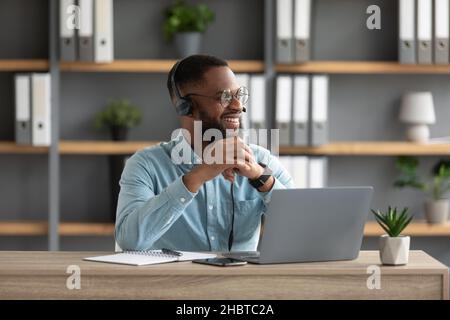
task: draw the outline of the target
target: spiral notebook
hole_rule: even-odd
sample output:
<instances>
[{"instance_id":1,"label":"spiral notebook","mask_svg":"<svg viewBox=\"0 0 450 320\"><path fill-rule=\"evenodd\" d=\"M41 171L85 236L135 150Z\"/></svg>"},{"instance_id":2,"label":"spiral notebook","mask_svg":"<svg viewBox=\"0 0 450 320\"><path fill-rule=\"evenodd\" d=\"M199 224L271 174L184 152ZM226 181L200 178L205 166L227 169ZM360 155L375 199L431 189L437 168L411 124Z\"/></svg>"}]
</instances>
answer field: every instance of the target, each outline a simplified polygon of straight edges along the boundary
<instances>
[{"instance_id":1,"label":"spiral notebook","mask_svg":"<svg viewBox=\"0 0 450 320\"><path fill-rule=\"evenodd\" d=\"M122 264L139 266L143 265L147 265L165 263L181 261L187 261L199 259L205 259L214 258L217 256L214 254L193 252L181 251L177 251L183 255L179 256L164 253L160 250L148 250L146 251L125 251L117 254L84 258L83 260L101 262Z\"/></svg>"}]
</instances>

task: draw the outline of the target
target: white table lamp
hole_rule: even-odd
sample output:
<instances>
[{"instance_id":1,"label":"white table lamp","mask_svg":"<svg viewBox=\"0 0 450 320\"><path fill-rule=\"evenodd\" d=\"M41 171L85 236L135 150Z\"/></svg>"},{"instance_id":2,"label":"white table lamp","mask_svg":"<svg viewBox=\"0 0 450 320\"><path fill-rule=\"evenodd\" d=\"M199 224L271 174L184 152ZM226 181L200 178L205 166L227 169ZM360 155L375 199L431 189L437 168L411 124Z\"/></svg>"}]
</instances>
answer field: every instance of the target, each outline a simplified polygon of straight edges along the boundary
<instances>
[{"instance_id":1,"label":"white table lamp","mask_svg":"<svg viewBox=\"0 0 450 320\"><path fill-rule=\"evenodd\" d=\"M433 99L431 92L409 92L404 94L402 98L399 118L401 122L408 124L406 135L407 139L410 141L423 143L428 141L430 136L428 125L436 123Z\"/></svg>"}]
</instances>

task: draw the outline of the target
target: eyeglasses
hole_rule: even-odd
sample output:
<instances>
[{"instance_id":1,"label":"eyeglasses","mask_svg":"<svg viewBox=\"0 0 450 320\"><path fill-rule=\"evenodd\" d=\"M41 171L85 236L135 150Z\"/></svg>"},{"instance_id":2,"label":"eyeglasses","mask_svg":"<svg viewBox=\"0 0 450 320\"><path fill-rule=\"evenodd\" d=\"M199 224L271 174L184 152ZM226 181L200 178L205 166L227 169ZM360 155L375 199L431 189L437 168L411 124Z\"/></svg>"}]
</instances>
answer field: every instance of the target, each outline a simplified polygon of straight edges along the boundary
<instances>
[{"instance_id":1,"label":"eyeglasses","mask_svg":"<svg viewBox=\"0 0 450 320\"><path fill-rule=\"evenodd\" d=\"M227 108L231 103L233 99L234 98L239 101L242 106L245 106L248 101L249 97L249 93L247 88L243 86L242 86L233 94L231 90L229 89L223 90L220 94L220 98L219 95L215 96L211 96L193 93L191 93L184 96L186 97L193 96L197 96L209 98L214 99L220 101L222 107Z\"/></svg>"}]
</instances>

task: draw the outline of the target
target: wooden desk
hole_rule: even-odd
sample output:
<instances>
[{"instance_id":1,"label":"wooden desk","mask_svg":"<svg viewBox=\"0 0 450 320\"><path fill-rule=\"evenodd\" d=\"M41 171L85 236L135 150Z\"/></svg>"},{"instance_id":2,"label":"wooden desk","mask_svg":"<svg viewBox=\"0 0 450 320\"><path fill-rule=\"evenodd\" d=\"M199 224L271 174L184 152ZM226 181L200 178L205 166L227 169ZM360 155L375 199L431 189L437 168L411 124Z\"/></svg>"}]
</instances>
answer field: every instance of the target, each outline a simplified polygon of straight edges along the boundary
<instances>
[{"instance_id":1,"label":"wooden desk","mask_svg":"<svg viewBox=\"0 0 450 320\"><path fill-rule=\"evenodd\" d=\"M448 268L422 251L411 251L410 262L407 266L392 267L380 266L381 276L381 289L367 289L367 280L370 275L367 271L368 266L380 264L377 251L362 251L359 258L353 261L318 263L263 265L248 265L241 267L216 267L184 262L138 267L82 261L83 257L108 254L104 252L26 252L2 251L0 255L0 299L194 299L448 299ZM68 290L65 283L70 275L66 272L69 265L78 265L81 271L81 289Z\"/></svg>"}]
</instances>

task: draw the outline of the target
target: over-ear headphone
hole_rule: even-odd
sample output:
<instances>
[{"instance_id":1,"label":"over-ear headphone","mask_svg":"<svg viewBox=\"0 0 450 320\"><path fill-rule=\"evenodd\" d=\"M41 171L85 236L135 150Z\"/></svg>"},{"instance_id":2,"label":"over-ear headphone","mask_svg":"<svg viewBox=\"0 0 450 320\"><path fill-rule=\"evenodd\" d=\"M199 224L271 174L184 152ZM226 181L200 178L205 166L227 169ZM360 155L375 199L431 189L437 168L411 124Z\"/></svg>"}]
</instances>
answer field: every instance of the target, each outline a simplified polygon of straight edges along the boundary
<instances>
[{"instance_id":1,"label":"over-ear headphone","mask_svg":"<svg viewBox=\"0 0 450 320\"><path fill-rule=\"evenodd\" d=\"M181 94L175 80L175 75L177 70L179 66L184 60L185 59L182 59L177 62L173 68L173 70L170 79L170 83L172 90L172 91L175 95L176 99L175 104L176 112L180 115L188 115L192 113L193 104L192 100L188 97L181 96ZM242 105L242 112L246 113L246 108Z\"/></svg>"},{"instance_id":2,"label":"over-ear headphone","mask_svg":"<svg viewBox=\"0 0 450 320\"><path fill-rule=\"evenodd\" d=\"M175 95L176 99L175 104L176 112L180 115L185 116L183 115L188 115L192 113L192 109L193 105L192 101L189 97L185 97L181 96L181 94L177 85L175 81L175 75L178 68L184 59L182 59L177 62L174 67L171 75L170 82L172 90L172 91Z\"/></svg>"}]
</instances>

